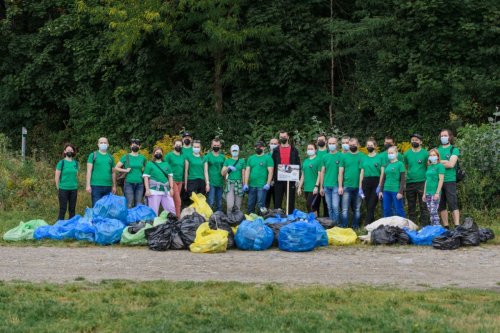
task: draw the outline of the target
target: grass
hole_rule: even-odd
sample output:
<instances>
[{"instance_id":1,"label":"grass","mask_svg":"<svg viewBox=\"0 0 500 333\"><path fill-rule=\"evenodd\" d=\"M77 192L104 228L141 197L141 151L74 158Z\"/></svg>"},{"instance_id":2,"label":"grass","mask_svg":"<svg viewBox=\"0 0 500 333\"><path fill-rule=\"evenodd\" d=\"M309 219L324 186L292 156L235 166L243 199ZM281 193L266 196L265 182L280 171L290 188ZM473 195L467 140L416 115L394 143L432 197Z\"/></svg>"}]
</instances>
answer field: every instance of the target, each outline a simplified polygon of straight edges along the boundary
<instances>
[{"instance_id":1,"label":"grass","mask_svg":"<svg viewBox=\"0 0 500 333\"><path fill-rule=\"evenodd\" d=\"M293 287L271 284L262 285L212 282L134 282L110 280L96 284L81 282L63 285L22 283L18 282L0 283L0 332L214 332L278 332L282 331L305 332L395 332L491 332L500 330L500 293L492 291L448 289L418 291L407 291L359 286L339 288L313 286L307 287Z\"/></svg>"}]
</instances>

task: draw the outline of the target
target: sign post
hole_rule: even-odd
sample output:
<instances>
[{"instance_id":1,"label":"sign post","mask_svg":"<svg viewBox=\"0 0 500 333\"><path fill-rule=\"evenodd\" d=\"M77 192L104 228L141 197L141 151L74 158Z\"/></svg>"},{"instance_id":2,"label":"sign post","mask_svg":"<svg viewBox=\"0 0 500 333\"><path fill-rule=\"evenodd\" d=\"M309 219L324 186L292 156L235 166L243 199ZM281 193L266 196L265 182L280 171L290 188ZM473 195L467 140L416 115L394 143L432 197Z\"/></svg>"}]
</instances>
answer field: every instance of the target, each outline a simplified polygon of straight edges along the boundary
<instances>
[{"instance_id":1,"label":"sign post","mask_svg":"<svg viewBox=\"0 0 500 333\"><path fill-rule=\"evenodd\" d=\"M24 127L22 127L22 149L21 153L22 155L22 159L25 160L26 154L26 145L27 129Z\"/></svg>"},{"instance_id":2,"label":"sign post","mask_svg":"<svg viewBox=\"0 0 500 333\"><path fill-rule=\"evenodd\" d=\"M287 182L286 205L286 213L288 216L289 212L289 201L290 181L298 182L300 178L300 165L289 165L279 164L278 167L277 172L278 170L277 179L279 181L285 181Z\"/></svg>"}]
</instances>

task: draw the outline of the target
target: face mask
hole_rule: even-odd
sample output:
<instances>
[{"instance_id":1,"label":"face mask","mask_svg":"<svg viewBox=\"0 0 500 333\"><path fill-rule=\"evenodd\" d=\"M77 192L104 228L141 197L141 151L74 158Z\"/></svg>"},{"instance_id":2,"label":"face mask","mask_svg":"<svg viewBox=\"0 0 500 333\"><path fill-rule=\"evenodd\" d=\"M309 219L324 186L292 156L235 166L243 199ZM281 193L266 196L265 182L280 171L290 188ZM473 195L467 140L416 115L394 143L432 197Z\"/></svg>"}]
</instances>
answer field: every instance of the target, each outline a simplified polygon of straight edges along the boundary
<instances>
[{"instance_id":1,"label":"face mask","mask_svg":"<svg viewBox=\"0 0 500 333\"><path fill-rule=\"evenodd\" d=\"M198 154L200 153L201 148L193 148L193 153Z\"/></svg>"},{"instance_id":2,"label":"face mask","mask_svg":"<svg viewBox=\"0 0 500 333\"><path fill-rule=\"evenodd\" d=\"M258 155L262 154L263 150L262 148L256 148L255 151L257 155Z\"/></svg>"},{"instance_id":3,"label":"face mask","mask_svg":"<svg viewBox=\"0 0 500 333\"><path fill-rule=\"evenodd\" d=\"M104 152L107 151L108 147L108 145L106 144L99 144L99 150Z\"/></svg>"},{"instance_id":4,"label":"face mask","mask_svg":"<svg viewBox=\"0 0 500 333\"><path fill-rule=\"evenodd\" d=\"M72 152L68 152L64 154L69 158L72 158L74 155L74 153Z\"/></svg>"},{"instance_id":5,"label":"face mask","mask_svg":"<svg viewBox=\"0 0 500 333\"><path fill-rule=\"evenodd\" d=\"M234 151L232 152L231 153L232 157L238 157L239 156L239 152L238 151Z\"/></svg>"},{"instance_id":6,"label":"face mask","mask_svg":"<svg viewBox=\"0 0 500 333\"><path fill-rule=\"evenodd\" d=\"M417 148L421 145L417 142L411 142L412 147L415 148Z\"/></svg>"},{"instance_id":7,"label":"face mask","mask_svg":"<svg viewBox=\"0 0 500 333\"><path fill-rule=\"evenodd\" d=\"M389 154L388 155L388 159L390 160L394 160L396 158L396 154L391 153Z\"/></svg>"},{"instance_id":8,"label":"face mask","mask_svg":"<svg viewBox=\"0 0 500 333\"><path fill-rule=\"evenodd\" d=\"M139 147L135 146L134 146L130 149L134 152L138 152L139 151Z\"/></svg>"},{"instance_id":9,"label":"face mask","mask_svg":"<svg viewBox=\"0 0 500 333\"><path fill-rule=\"evenodd\" d=\"M347 144L342 144L342 148L344 151L348 151L349 149L349 145Z\"/></svg>"},{"instance_id":10,"label":"face mask","mask_svg":"<svg viewBox=\"0 0 500 333\"><path fill-rule=\"evenodd\" d=\"M373 147L367 147L367 151L370 153L371 153L376 149Z\"/></svg>"},{"instance_id":11,"label":"face mask","mask_svg":"<svg viewBox=\"0 0 500 333\"><path fill-rule=\"evenodd\" d=\"M357 151L357 146L351 146L350 145L349 150L354 153L355 152Z\"/></svg>"},{"instance_id":12,"label":"face mask","mask_svg":"<svg viewBox=\"0 0 500 333\"><path fill-rule=\"evenodd\" d=\"M220 151L220 147L213 147L213 151L215 152L219 152Z\"/></svg>"},{"instance_id":13,"label":"face mask","mask_svg":"<svg viewBox=\"0 0 500 333\"><path fill-rule=\"evenodd\" d=\"M315 151L313 150L307 150L307 155L310 156L314 156L315 155Z\"/></svg>"},{"instance_id":14,"label":"face mask","mask_svg":"<svg viewBox=\"0 0 500 333\"><path fill-rule=\"evenodd\" d=\"M161 153L157 153L153 156L158 160L162 159L162 154Z\"/></svg>"},{"instance_id":15,"label":"face mask","mask_svg":"<svg viewBox=\"0 0 500 333\"><path fill-rule=\"evenodd\" d=\"M318 142L318 146L322 148L326 145L326 142L322 140L321 140L319 141Z\"/></svg>"},{"instance_id":16,"label":"face mask","mask_svg":"<svg viewBox=\"0 0 500 333\"><path fill-rule=\"evenodd\" d=\"M191 142L191 140L189 139L184 139L183 143L186 145L189 145Z\"/></svg>"},{"instance_id":17,"label":"face mask","mask_svg":"<svg viewBox=\"0 0 500 333\"><path fill-rule=\"evenodd\" d=\"M281 145L282 144L286 144L288 141L288 139L286 138L280 138Z\"/></svg>"},{"instance_id":18,"label":"face mask","mask_svg":"<svg viewBox=\"0 0 500 333\"><path fill-rule=\"evenodd\" d=\"M180 146L175 146L174 149L176 152L181 152L182 151L182 147Z\"/></svg>"},{"instance_id":19,"label":"face mask","mask_svg":"<svg viewBox=\"0 0 500 333\"><path fill-rule=\"evenodd\" d=\"M392 145L390 144L384 144L384 150L388 150Z\"/></svg>"},{"instance_id":20,"label":"face mask","mask_svg":"<svg viewBox=\"0 0 500 333\"><path fill-rule=\"evenodd\" d=\"M271 144L269 145L270 151L272 151L279 145L274 144Z\"/></svg>"},{"instance_id":21,"label":"face mask","mask_svg":"<svg viewBox=\"0 0 500 333\"><path fill-rule=\"evenodd\" d=\"M441 137L440 139L442 144L445 145L449 143L449 138L447 137Z\"/></svg>"},{"instance_id":22,"label":"face mask","mask_svg":"<svg viewBox=\"0 0 500 333\"><path fill-rule=\"evenodd\" d=\"M336 144L330 144L329 143L328 148L330 151L335 151L337 147L336 148Z\"/></svg>"},{"instance_id":23,"label":"face mask","mask_svg":"<svg viewBox=\"0 0 500 333\"><path fill-rule=\"evenodd\" d=\"M429 156L429 161L434 164L437 162L438 158L437 156Z\"/></svg>"}]
</instances>

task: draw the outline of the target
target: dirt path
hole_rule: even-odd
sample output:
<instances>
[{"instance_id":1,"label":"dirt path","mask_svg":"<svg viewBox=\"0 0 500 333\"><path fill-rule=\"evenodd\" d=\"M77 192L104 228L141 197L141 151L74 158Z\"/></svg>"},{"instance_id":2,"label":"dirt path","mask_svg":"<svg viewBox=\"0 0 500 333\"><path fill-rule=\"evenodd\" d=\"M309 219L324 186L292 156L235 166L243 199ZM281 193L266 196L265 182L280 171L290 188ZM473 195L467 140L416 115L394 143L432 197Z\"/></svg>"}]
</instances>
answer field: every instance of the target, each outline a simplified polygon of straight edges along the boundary
<instances>
[{"instance_id":1,"label":"dirt path","mask_svg":"<svg viewBox=\"0 0 500 333\"><path fill-rule=\"evenodd\" d=\"M203 281L207 280L253 282L276 282L280 283L337 285L348 284L392 285L407 288L442 287L446 286L500 290L500 246L489 246L466 248L453 251L441 251L426 247L331 247L319 249L308 253L290 253L274 250L259 252L248 252L233 250L220 254L195 254L185 251L154 252L144 248L103 247L97 248L17 247L0 247L0 280L17 280L59 282L70 282L82 277L91 281L107 279L154 280L184 280Z\"/></svg>"}]
</instances>

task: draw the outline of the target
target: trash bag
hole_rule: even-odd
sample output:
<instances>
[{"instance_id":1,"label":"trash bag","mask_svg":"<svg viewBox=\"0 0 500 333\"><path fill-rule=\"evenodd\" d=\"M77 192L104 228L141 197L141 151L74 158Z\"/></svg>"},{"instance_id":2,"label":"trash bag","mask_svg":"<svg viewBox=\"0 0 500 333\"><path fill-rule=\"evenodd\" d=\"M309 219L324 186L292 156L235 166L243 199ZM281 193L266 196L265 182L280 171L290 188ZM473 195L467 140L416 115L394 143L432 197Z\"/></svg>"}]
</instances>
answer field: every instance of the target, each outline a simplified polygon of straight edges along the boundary
<instances>
[{"instance_id":1,"label":"trash bag","mask_svg":"<svg viewBox=\"0 0 500 333\"><path fill-rule=\"evenodd\" d=\"M210 218L213 213L213 212L211 208L206 201L206 197L202 194L193 192L190 198L193 202L189 207L191 207L195 209L197 213L198 213L204 216L207 221Z\"/></svg>"},{"instance_id":2,"label":"trash bag","mask_svg":"<svg viewBox=\"0 0 500 333\"><path fill-rule=\"evenodd\" d=\"M241 222L245 220L245 215L235 206L234 206L227 216L229 221L228 221L230 226L233 227L238 226Z\"/></svg>"},{"instance_id":3,"label":"trash bag","mask_svg":"<svg viewBox=\"0 0 500 333\"><path fill-rule=\"evenodd\" d=\"M264 219L264 220L271 217L286 218L287 216L285 212L280 208L276 209L268 209L266 213L262 216Z\"/></svg>"},{"instance_id":4,"label":"trash bag","mask_svg":"<svg viewBox=\"0 0 500 333\"><path fill-rule=\"evenodd\" d=\"M408 235L410 239L411 244L417 245L428 246L432 246L432 240L436 237L441 235L447 231L445 228L439 225L430 225L425 227L418 231L410 230L404 230Z\"/></svg>"},{"instance_id":5,"label":"trash bag","mask_svg":"<svg viewBox=\"0 0 500 333\"><path fill-rule=\"evenodd\" d=\"M225 252L227 248L228 236L228 231L219 229L217 230L212 230L209 226L208 222L204 222L206 223L201 224L196 233L195 242L190 245L190 251L196 253L214 253Z\"/></svg>"},{"instance_id":6,"label":"trash bag","mask_svg":"<svg viewBox=\"0 0 500 333\"><path fill-rule=\"evenodd\" d=\"M309 223L315 226L316 232L316 237L317 241L316 246L327 246L329 241L328 238L326 231L323 227L317 220L313 219L309 219L308 223Z\"/></svg>"},{"instance_id":7,"label":"trash bag","mask_svg":"<svg viewBox=\"0 0 500 333\"><path fill-rule=\"evenodd\" d=\"M185 216L189 216L195 213L197 211L193 208L191 207L187 207L182 210L179 218L180 220L184 219Z\"/></svg>"},{"instance_id":8,"label":"trash bag","mask_svg":"<svg viewBox=\"0 0 500 333\"><path fill-rule=\"evenodd\" d=\"M454 231L448 231L435 238L432 240L432 244L433 248L443 250L453 250L459 248L461 245L460 235L459 235Z\"/></svg>"},{"instance_id":9,"label":"trash bag","mask_svg":"<svg viewBox=\"0 0 500 333\"><path fill-rule=\"evenodd\" d=\"M227 249L232 248L235 246L234 239L234 234L232 229L229 223L229 219L228 218L223 212L219 211L214 213L213 213L209 220L209 227L214 230L226 230L228 233L228 240Z\"/></svg>"},{"instance_id":10,"label":"trash bag","mask_svg":"<svg viewBox=\"0 0 500 333\"><path fill-rule=\"evenodd\" d=\"M177 221L173 221L168 223L162 224L145 230L145 235L147 239L147 243L150 250L161 251L165 251L169 249L176 250L185 249L186 247L180 236L180 230L181 222Z\"/></svg>"},{"instance_id":11,"label":"trash bag","mask_svg":"<svg viewBox=\"0 0 500 333\"><path fill-rule=\"evenodd\" d=\"M186 247L192 244L195 240L196 236L196 232L201 224L205 223L205 217L193 211L193 214L185 216L181 221L180 230L180 236L182 240Z\"/></svg>"},{"instance_id":12,"label":"trash bag","mask_svg":"<svg viewBox=\"0 0 500 333\"><path fill-rule=\"evenodd\" d=\"M262 217L257 215L258 214L252 213L248 215L246 213L245 216L245 220L252 221L256 220L257 219Z\"/></svg>"},{"instance_id":13,"label":"trash bag","mask_svg":"<svg viewBox=\"0 0 500 333\"><path fill-rule=\"evenodd\" d=\"M314 224L307 222L294 222L296 223L291 223L282 227L279 233L278 238L278 243L281 250L293 252L300 252L309 251L313 250L316 246L317 242L317 234L316 227Z\"/></svg>"},{"instance_id":14,"label":"trash bag","mask_svg":"<svg viewBox=\"0 0 500 333\"><path fill-rule=\"evenodd\" d=\"M335 221L332 220L326 217L319 217L321 218L317 218L317 221L324 227L322 228L329 229L335 227Z\"/></svg>"},{"instance_id":15,"label":"trash bag","mask_svg":"<svg viewBox=\"0 0 500 333\"><path fill-rule=\"evenodd\" d=\"M365 226L365 229L369 232L370 232L376 229L381 225L388 225L401 228L401 229L406 228L410 230L418 230L418 226L410 220L399 216L392 216L390 217L382 218L375 221Z\"/></svg>"},{"instance_id":16,"label":"trash bag","mask_svg":"<svg viewBox=\"0 0 500 333\"><path fill-rule=\"evenodd\" d=\"M187 246L183 241L182 237L181 236L181 222L177 221L173 221L170 223L166 223L172 225L171 233L170 238L171 236L171 242L170 249L175 250L183 250L187 248Z\"/></svg>"},{"instance_id":17,"label":"trash bag","mask_svg":"<svg viewBox=\"0 0 500 333\"><path fill-rule=\"evenodd\" d=\"M295 209L292 214L288 215L288 220L293 221L295 221L301 219L308 219L308 214L297 209Z\"/></svg>"},{"instance_id":18,"label":"trash bag","mask_svg":"<svg viewBox=\"0 0 500 333\"><path fill-rule=\"evenodd\" d=\"M96 229L92 222L93 216L93 208L86 208L84 216L79 220L75 226L75 239L82 241L95 242L95 233Z\"/></svg>"},{"instance_id":19,"label":"trash bag","mask_svg":"<svg viewBox=\"0 0 500 333\"><path fill-rule=\"evenodd\" d=\"M108 245L116 243L120 241L122 233L125 227L125 225L122 221L115 219L98 217L94 217L93 224L95 228L95 243L102 245Z\"/></svg>"},{"instance_id":20,"label":"trash bag","mask_svg":"<svg viewBox=\"0 0 500 333\"><path fill-rule=\"evenodd\" d=\"M115 195L111 193L97 201L93 209L94 216L103 218L108 219L113 219L121 221L126 224L128 211L125 197Z\"/></svg>"},{"instance_id":21,"label":"trash bag","mask_svg":"<svg viewBox=\"0 0 500 333\"><path fill-rule=\"evenodd\" d=\"M274 239L274 233L269 227L265 225L263 219L258 219L254 221L243 221L239 226L234 239L238 248L244 250L252 250L256 251L265 250L272 246Z\"/></svg>"},{"instance_id":22,"label":"trash bag","mask_svg":"<svg viewBox=\"0 0 500 333\"><path fill-rule=\"evenodd\" d=\"M479 231L480 242L487 242L487 241L495 238L495 235L492 229L488 228L480 228Z\"/></svg>"},{"instance_id":23,"label":"trash bag","mask_svg":"<svg viewBox=\"0 0 500 333\"><path fill-rule=\"evenodd\" d=\"M3 236L4 241L13 241L34 240L34 233L37 228L43 226L49 226L44 220L33 220L26 222L22 222L16 227L7 231Z\"/></svg>"},{"instance_id":24,"label":"trash bag","mask_svg":"<svg viewBox=\"0 0 500 333\"><path fill-rule=\"evenodd\" d=\"M41 226L36 229L35 230L33 235L34 239L39 240L46 238L50 238L50 232L52 227L51 225L47 225L45 226Z\"/></svg>"},{"instance_id":25,"label":"trash bag","mask_svg":"<svg viewBox=\"0 0 500 333\"><path fill-rule=\"evenodd\" d=\"M54 225L47 225L36 229L33 235L34 238L38 240L48 238L46 239L60 240L67 239L71 239L75 238L76 226L81 217L80 215L76 215L72 218L67 220L61 220L57 221Z\"/></svg>"},{"instance_id":26,"label":"trash bag","mask_svg":"<svg viewBox=\"0 0 500 333\"><path fill-rule=\"evenodd\" d=\"M264 221L267 226L273 231L274 235L274 245L278 246L278 239L281 228L293 222L289 221L285 217L284 219L280 218L276 220L270 220L273 218L269 218ZM285 220L282 222L280 221Z\"/></svg>"},{"instance_id":27,"label":"trash bag","mask_svg":"<svg viewBox=\"0 0 500 333\"><path fill-rule=\"evenodd\" d=\"M147 245L148 243L145 235L145 231L150 228L154 228L151 224L143 222L135 223L128 226L124 229L120 239L120 243L124 245Z\"/></svg>"},{"instance_id":28,"label":"trash bag","mask_svg":"<svg viewBox=\"0 0 500 333\"><path fill-rule=\"evenodd\" d=\"M328 235L328 240L330 245L350 245L355 244L357 239L357 235L355 231L350 228L346 228L334 227L331 229L326 230L326 231Z\"/></svg>"},{"instance_id":29,"label":"trash bag","mask_svg":"<svg viewBox=\"0 0 500 333\"><path fill-rule=\"evenodd\" d=\"M478 246L480 243L480 238L479 229L476 223L469 217L464 219L464 223L455 228L455 232L460 235L461 243L462 246Z\"/></svg>"},{"instance_id":30,"label":"trash bag","mask_svg":"<svg viewBox=\"0 0 500 333\"><path fill-rule=\"evenodd\" d=\"M409 244L409 237L406 232L402 229L398 227L391 226L385 225L381 225L371 232L371 243L377 245L389 245L394 244L405 245Z\"/></svg>"},{"instance_id":31,"label":"trash bag","mask_svg":"<svg viewBox=\"0 0 500 333\"><path fill-rule=\"evenodd\" d=\"M135 207L130 209L128 209L127 220L127 224L130 224L135 222L144 221L150 221L154 220L157 216L153 209L147 206L139 204Z\"/></svg>"}]
</instances>

